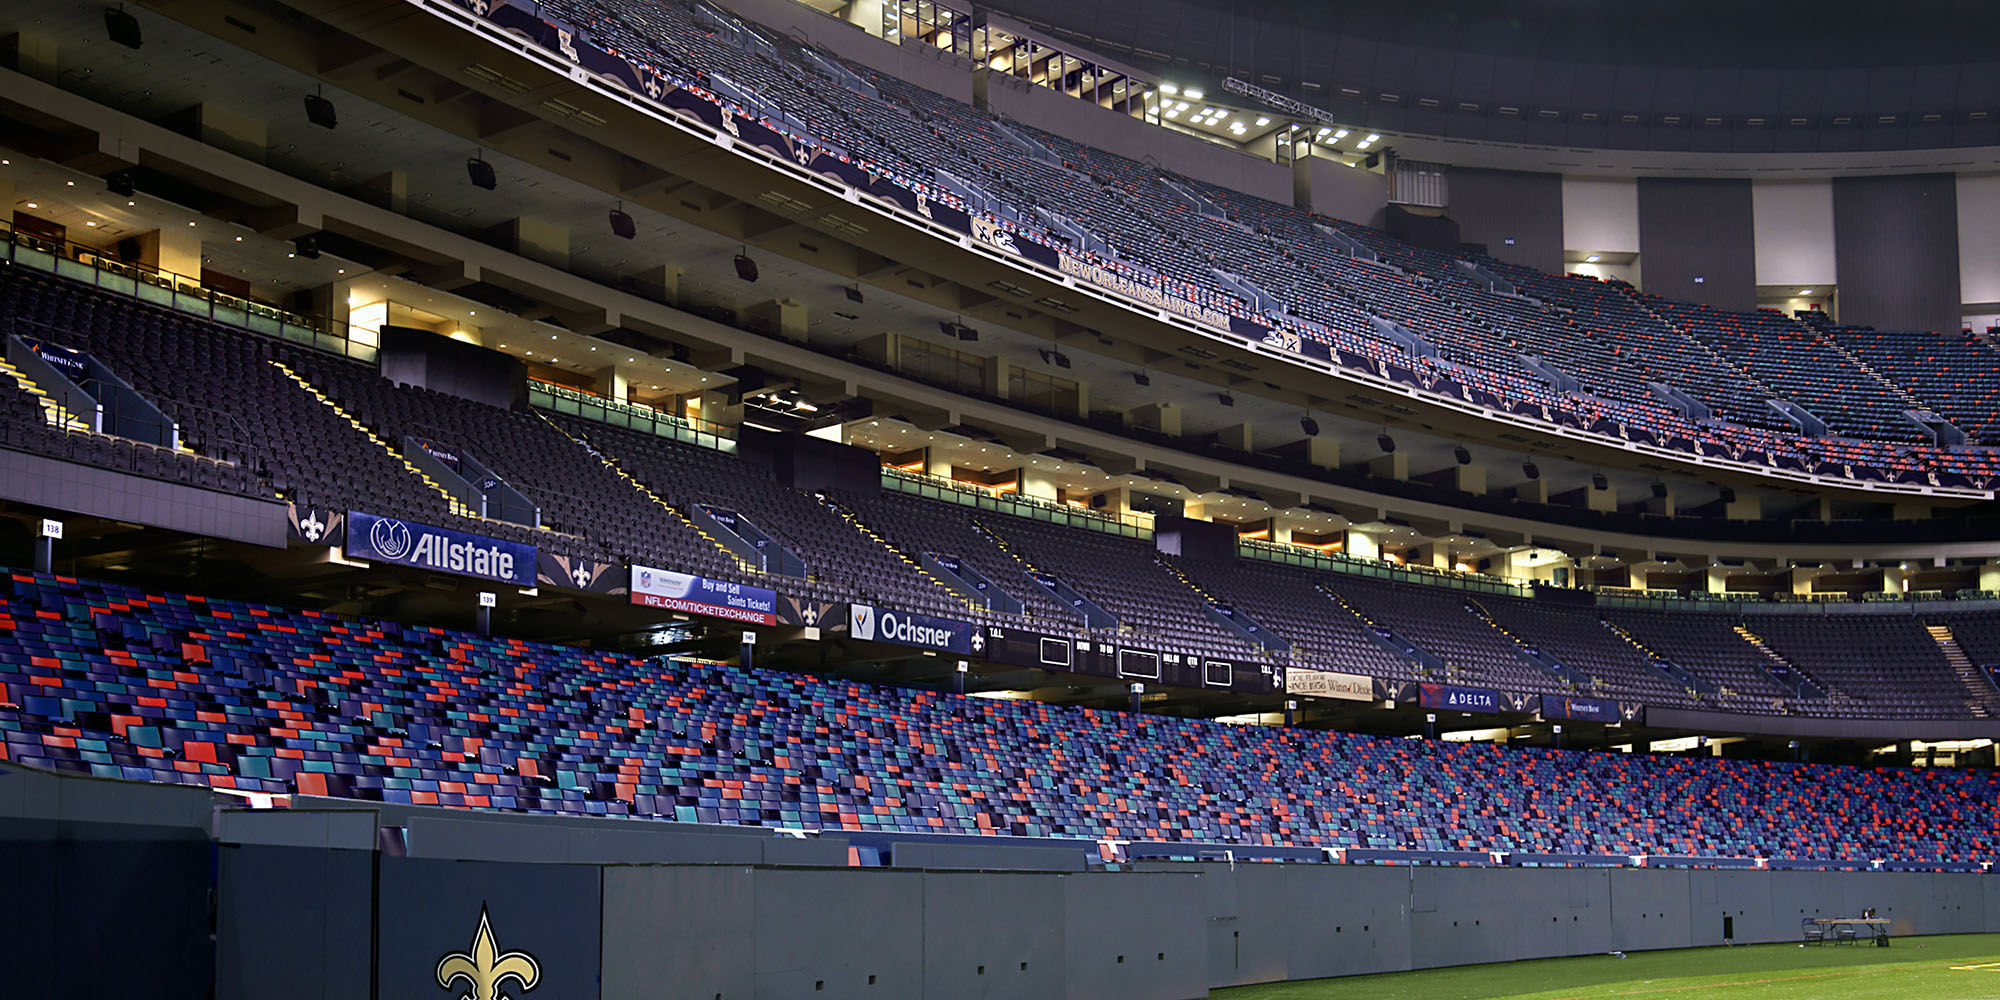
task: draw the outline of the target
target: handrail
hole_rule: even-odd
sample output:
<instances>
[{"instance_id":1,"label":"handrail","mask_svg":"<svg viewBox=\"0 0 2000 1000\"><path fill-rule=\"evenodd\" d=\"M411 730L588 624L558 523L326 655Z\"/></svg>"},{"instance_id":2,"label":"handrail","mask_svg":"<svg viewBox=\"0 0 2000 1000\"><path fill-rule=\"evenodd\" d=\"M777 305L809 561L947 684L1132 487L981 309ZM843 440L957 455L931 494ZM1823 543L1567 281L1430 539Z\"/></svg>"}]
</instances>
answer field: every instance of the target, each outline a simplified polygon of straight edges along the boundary
<instances>
[{"instance_id":1,"label":"handrail","mask_svg":"<svg viewBox=\"0 0 2000 1000\"><path fill-rule=\"evenodd\" d=\"M146 265L115 261L96 248L66 240L51 240L16 229L8 220L0 219L0 258L8 260L222 324L363 361L373 361L379 345L373 332L351 327L345 320L326 316L309 316L202 286L199 279Z\"/></svg>"},{"instance_id":2,"label":"handrail","mask_svg":"<svg viewBox=\"0 0 2000 1000\"><path fill-rule=\"evenodd\" d=\"M1129 537L1149 539L1153 536L1154 516L1140 512L1110 513L1072 506L1017 493L1001 494L946 478L885 465L881 470L883 484L886 488L989 510L1077 527L1084 527Z\"/></svg>"}]
</instances>

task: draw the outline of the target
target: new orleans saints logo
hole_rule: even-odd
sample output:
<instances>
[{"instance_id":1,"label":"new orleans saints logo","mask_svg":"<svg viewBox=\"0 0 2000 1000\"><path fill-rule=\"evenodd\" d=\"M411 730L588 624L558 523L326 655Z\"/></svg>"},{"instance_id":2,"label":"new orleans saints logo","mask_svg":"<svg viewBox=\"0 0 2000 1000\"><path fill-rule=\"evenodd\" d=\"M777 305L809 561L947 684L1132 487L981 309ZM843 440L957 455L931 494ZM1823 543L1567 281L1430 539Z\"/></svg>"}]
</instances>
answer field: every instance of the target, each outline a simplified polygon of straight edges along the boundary
<instances>
[{"instance_id":1,"label":"new orleans saints logo","mask_svg":"<svg viewBox=\"0 0 2000 1000\"><path fill-rule=\"evenodd\" d=\"M462 979L470 991L456 994L456 1000L502 1000L501 985L510 979L517 983L522 993L533 990L539 982L540 973L538 961L530 954L518 951L499 953L491 932L486 907L482 905L477 929L469 952L448 953L440 959L436 971L437 984L443 989L454 990Z\"/></svg>"}]
</instances>

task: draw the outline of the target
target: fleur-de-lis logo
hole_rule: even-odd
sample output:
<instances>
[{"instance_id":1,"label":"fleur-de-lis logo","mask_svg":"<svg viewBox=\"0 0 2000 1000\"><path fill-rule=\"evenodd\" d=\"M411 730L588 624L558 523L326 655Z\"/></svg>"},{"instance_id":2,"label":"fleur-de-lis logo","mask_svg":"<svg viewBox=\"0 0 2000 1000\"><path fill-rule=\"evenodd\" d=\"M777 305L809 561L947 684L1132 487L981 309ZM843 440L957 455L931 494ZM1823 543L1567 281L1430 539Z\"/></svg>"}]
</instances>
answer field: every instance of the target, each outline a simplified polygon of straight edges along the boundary
<instances>
[{"instance_id":1,"label":"fleur-de-lis logo","mask_svg":"<svg viewBox=\"0 0 2000 1000\"><path fill-rule=\"evenodd\" d=\"M326 527L325 523L318 518L315 512L309 510L306 518L298 522L302 535L309 542L316 542L322 535Z\"/></svg>"},{"instance_id":2,"label":"fleur-de-lis logo","mask_svg":"<svg viewBox=\"0 0 2000 1000\"><path fill-rule=\"evenodd\" d=\"M656 100L661 97L663 90L660 80L657 76L649 76L646 80L644 87L648 96Z\"/></svg>"},{"instance_id":3,"label":"fleur-de-lis logo","mask_svg":"<svg viewBox=\"0 0 2000 1000\"><path fill-rule=\"evenodd\" d=\"M436 970L436 979L441 989L454 990L458 981L464 980L470 991L457 994L457 1000L501 1000L500 984L512 978L523 992L534 990L540 976L539 964L531 954L518 951L499 953L491 931L486 907L482 905L478 926L469 952L453 952L441 957Z\"/></svg>"}]
</instances>

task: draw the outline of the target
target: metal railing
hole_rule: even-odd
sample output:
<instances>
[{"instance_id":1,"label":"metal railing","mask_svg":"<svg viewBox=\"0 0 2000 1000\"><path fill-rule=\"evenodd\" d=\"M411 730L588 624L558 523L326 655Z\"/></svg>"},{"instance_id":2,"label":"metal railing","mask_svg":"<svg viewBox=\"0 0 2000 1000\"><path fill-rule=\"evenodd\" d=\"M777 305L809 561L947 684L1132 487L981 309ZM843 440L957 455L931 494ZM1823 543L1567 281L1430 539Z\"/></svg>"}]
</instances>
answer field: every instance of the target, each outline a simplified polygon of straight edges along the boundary
<instances>
[{"instance_id":1,"label":"metal railing","mask_svg":"<svg viewBox=\"0 0 2000 1000\"><path fill-rule=\"evenodd\" d=\"M52 240L18 230L5 220L0 220L0 258L222 324L362 361L374 362L379 343L374 332L351 328L345 321L329 317L310 317L275 306L202 287L198 278L165 271L151 266L114 260L95 248L71 242Z\"/></svg>"},{"instance_id":2,"label":"metal railing","mask_svg":"<svg viewBox=\"0 0 2000 1000\"><path fill-rule=\"evenodd\" d=\"M1080 527L1125 537L1148 539L1153 537L1153 515L1136 512L1110 513L1071 506L1044 499L1013 493L998 494L986 489L923 473L889 467L881 469L883 488L895 491L1072 527Z\"/></svg>"},{"instance_id":3,"label":"metal railing","mask_svg":"<svg viewBox=\"0 0 2000 1000\"><path fill-rule=\"evenodd\" d=\"M703 420L693 419L639 403L618 401L556 383L529 379L529 401L531 406L549 412L576 416L613 426L622 427L728 453L735 453L737 446L735 429Z\"/></svg>"}]
</instances>

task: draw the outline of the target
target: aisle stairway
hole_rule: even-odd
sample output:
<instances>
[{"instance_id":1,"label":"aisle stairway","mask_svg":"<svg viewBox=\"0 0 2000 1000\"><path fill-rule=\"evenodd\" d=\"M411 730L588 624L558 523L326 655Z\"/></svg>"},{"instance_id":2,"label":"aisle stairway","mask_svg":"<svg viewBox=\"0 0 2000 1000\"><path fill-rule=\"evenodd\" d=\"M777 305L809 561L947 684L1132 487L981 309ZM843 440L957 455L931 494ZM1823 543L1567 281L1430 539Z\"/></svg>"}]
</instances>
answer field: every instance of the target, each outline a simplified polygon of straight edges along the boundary
<instances>
[{"instance_id":1,"label":"aisle stairway","mask_svg":"<svg viewBox=\"0 0 2000 1000\"><path fill-rule=\"evenodd\" d=\"M1735 633L1759 652L1766 659L1765 668L1781 686L1795 690L1800 698L1825 698L1836 694L1815 680L1797 663L1773 649L1759 636L1749 631L1745 626L1739 624L1732 627Z\"/></svg>"},{"instance_id":2,"label":"aisle stairway","mask_svg":"<svg viewBox=\"0 0 2000 1000\"><path fill-rule=\"evenodd\" d=\"M1992 718L1996 708L2000 708L2000 692L1985 671L1971 661L1948 627L1942 624L1926 625L1926 630L1934 640L1964 686L1967 694L1966 704L1969 711L1977 718Z\"/></svg>"}]
</instances>

